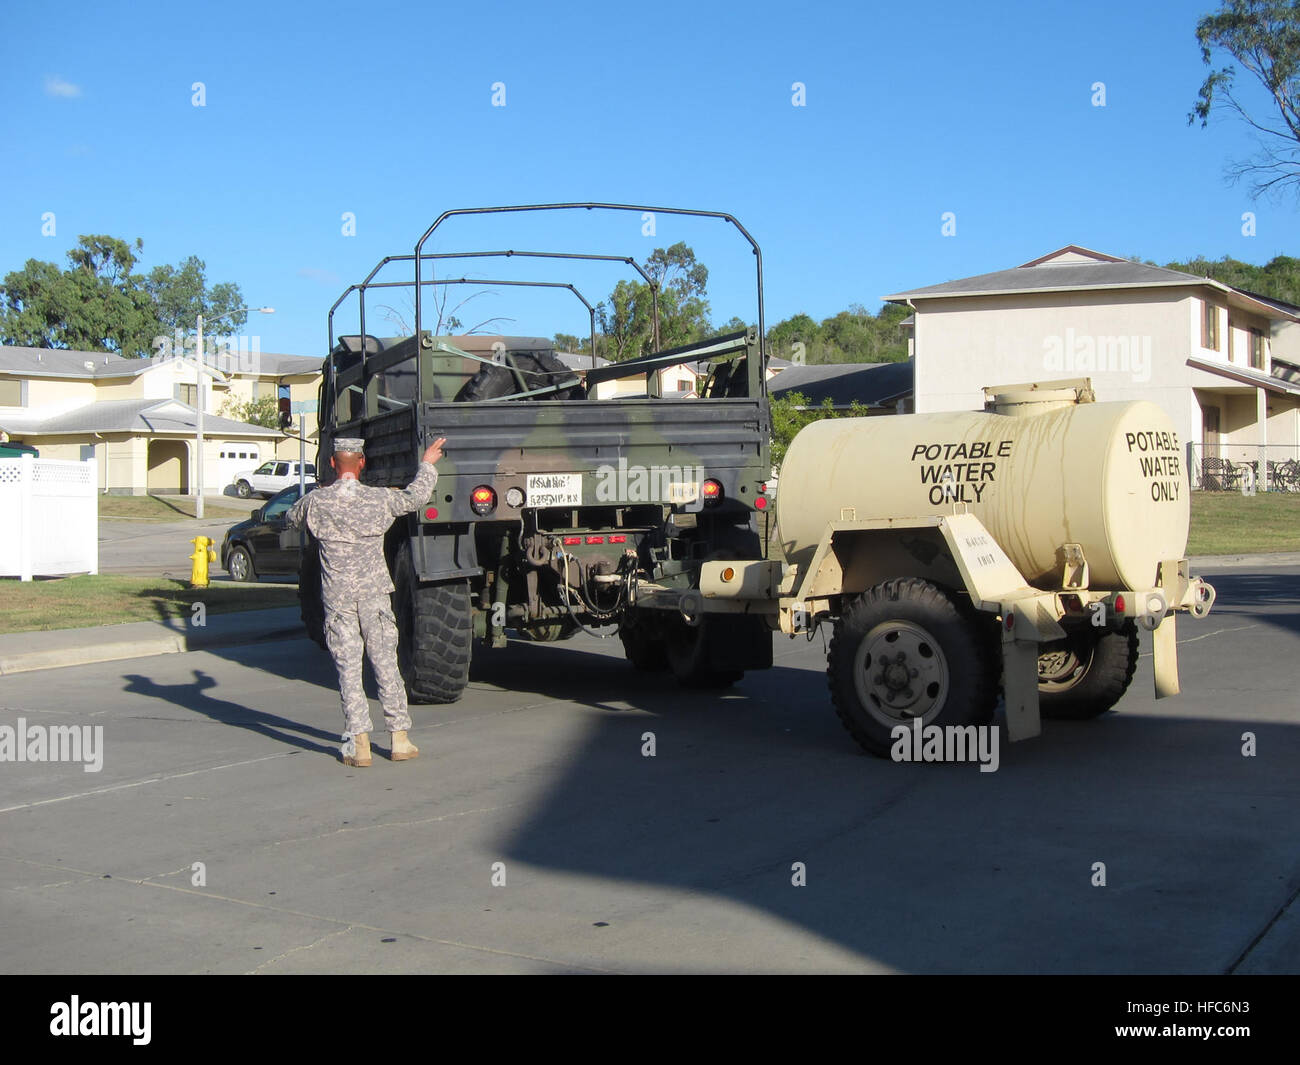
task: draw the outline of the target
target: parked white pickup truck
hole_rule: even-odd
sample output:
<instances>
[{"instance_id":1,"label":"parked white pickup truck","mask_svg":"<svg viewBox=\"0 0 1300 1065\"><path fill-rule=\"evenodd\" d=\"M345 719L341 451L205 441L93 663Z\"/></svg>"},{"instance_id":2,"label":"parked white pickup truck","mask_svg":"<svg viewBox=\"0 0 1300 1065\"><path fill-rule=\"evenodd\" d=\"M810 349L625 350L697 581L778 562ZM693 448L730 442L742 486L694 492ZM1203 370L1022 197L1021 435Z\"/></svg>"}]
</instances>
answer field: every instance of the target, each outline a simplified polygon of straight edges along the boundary
<instances>
[{"instance_id":1,"label":"parked white pickup truck","mask_svg":"<svg viewBox=\"0 0 1300 1065\"><path fill-rule=\"evenodd\" d=\"M254 494L269 497L299 481L299 462L272 460L264 463L254 470L237 473L232 482L240 498L248 498ZM314 483L316 479L316 469L313 463L303 463L305 479L308 483Z\"/></svg>"}]
</instances>

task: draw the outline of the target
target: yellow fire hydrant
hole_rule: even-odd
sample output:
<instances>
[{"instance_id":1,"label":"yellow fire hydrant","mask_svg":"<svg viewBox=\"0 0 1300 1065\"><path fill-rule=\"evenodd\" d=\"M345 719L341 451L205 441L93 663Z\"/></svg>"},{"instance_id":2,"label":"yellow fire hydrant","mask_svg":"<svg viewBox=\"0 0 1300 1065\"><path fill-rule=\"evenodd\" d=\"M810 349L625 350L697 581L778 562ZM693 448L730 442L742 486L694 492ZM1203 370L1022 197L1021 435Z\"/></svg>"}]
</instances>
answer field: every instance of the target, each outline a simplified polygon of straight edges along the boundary
<instances>
[{"instance_id":1,"label":"yellow fire hydrant","mask_svg":"<svg viewBox=\"0 0 1300 1065\"><path fill-rule=\"evenodd\" d=\"M213 539L203 536L198 536L189 541L195 545L195 552L189 556L193 562L191 580L192 587L199 588L209 587L209 564L217 561L216 550L212 547Z\"/></svg>"}]
</instances>

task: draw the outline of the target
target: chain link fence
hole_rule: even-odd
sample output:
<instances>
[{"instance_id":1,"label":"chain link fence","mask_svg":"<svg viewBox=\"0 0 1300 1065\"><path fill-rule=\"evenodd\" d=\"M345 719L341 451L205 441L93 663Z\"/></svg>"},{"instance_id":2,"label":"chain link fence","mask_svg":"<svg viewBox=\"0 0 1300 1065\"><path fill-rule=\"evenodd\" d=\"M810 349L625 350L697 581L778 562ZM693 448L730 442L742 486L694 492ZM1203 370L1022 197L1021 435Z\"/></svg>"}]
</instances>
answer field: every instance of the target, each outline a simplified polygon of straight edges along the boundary
<instances>
[{"instance_id":1,"label":"chain link fence","mask_svg":"<svg viewBox=\"0 0 1300 1065\"><path fill-rule=\"evenodd\" d=\"M1188 443L1187 447L1189 476L1193 490L1247 492L1264 490L1290 492L1300 492L1300 447L1295 445L1209 444Z\"/></svg>"}]
</instances>

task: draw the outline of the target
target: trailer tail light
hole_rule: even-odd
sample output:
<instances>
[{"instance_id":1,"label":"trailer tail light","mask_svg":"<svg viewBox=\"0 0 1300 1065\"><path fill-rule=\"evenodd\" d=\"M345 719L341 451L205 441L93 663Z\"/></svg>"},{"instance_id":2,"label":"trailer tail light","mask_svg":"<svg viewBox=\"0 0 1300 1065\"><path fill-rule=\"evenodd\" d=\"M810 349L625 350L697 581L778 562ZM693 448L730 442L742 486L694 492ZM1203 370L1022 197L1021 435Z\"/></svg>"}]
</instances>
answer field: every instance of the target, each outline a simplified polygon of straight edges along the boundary
<instances>
[{"instance_id":1,"label":"trailer tail light","mask_svg":"<svg viewBox=\"0 0 1300 1065\"><path fill-rule=\"evenodd\" d=\"M701 486L701 495L705 504L715 503L724 497L721 484L715 480L711 479L706 479Z\"/></svg>"},{"instance_id":2,"label":"trailer tail light","mask_svg":"<svg viewBox=\"0 0 1300 1065\"><path fill-rule=\"evenodd\" d=\"M757 510L765 510L767 506L767 500L765 496L760 494L756 497L754 505Z\"/></svg>"},{"instance_id":3,"label":"trailer tail light","mask_svg":"<svg viewBox=\"0 0 1300 1065\"><path fill-rule=\"evenodd\" d=\"M608 543L613 544L625 544L627 541L627 535L612 535L608 537Z\"/></svg>"},{"instance_id":4,"label":"trailer tail light","mask_svg":"<svg viewBox=\"0 0 1300 1065\"><path fill-rule=\"evenodd\" d=\"M587 536L585 539L585 543L589 545L597 545L604 544L605 540L603 536Z\"/></svg>"},{"instance_id":5,"label":"trailer tail light","mask_svg":"<svg viewBox=\"0 0 1300 1065\"><path fill-rule=\"evenodd\" d=\"M1115 609L1118 615L1123 615L1125 612L1125 602L1123 594L1116 596L1115 603Z\"/></svg>"},{"instance_id":6,"label":"trailer tail light","mask_svg":"<svg viewBox=\"0 0 1300 1065\"><path fill-rule=\"evenodd\" d=\"M578 536L566 536L562 538L562 544L565 546L574 546L582 544L582 537Z\"/></svg>"},{"instance_id":7,"label":"trailer tail light","mask_svg":"<svg viewBox=\"0 0 1300 1065\"><path fill-rule=\"evenodd\" d=\"M496 507L496 494L490 486L478 486L471 492L471 508L476 515L485 516L491 513Z\"/></svg>"},{"instance_id":8,"label":"trailer tail light","mask_svg":"<svg viewBox=\"0 0 1300 1065\"><path fill-rule=\"evenodd\" d=\"M436 507L427 507L424 512L424 515L427 520L436 520L438 516L438 511Z\"/></svg>"}]
</instances>

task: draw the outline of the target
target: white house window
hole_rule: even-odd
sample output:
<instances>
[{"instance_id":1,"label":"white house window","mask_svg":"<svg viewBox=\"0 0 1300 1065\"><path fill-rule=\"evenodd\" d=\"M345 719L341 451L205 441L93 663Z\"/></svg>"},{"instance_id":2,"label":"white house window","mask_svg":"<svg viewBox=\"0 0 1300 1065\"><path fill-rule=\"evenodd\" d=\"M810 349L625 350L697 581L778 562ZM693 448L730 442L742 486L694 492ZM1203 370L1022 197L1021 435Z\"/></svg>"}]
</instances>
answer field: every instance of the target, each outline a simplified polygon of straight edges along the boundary
<instances>
[{"instance_id":1,"label":"white house window","mask_svg":"<svg viewBox=\"0 0 1300 1065\"><path fill-rule=\"evenodd\" d=\"M1262 331L1257 328L1250 328L1250 364L1253 369L1264 370L1265 366L1264 337Z\"/></svg>"},{"instance_id":2,"label":"white house window","mask_svg":"<svg viewBox=\"0 0 1300 1065\"><path fill-rule=\"evenodd\" d=\"M0 379L0 406L15 407L26 406L26 381L10 379Z\"/></svg>"},{"instance_id":3,"label":"white house window","mask_svg":"<svg viewBox=\"0 0 1300 1065\"><path fill-rule=\"evenodd\" d=\"M1203 304L1202 330L1201 347L1216 351L1220 350L1219 337L1219 308L1213 303L1207 300Z\"/></svg>"}]
</instances>

